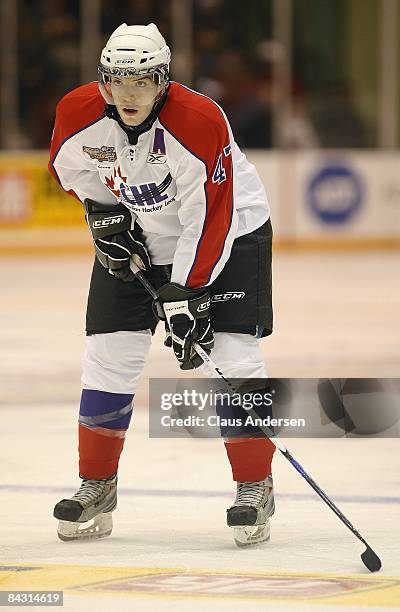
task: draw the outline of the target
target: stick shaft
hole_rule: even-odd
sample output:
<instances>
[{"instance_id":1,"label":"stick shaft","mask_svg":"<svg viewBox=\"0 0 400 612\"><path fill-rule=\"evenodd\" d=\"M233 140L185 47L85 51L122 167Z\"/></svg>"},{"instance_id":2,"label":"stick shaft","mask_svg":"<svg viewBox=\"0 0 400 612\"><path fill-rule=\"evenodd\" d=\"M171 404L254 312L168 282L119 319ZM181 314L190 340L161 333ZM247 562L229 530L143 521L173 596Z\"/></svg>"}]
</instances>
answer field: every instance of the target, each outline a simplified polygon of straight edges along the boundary
<instances>
[{"instance_id":1,"label":"stick shaft","mask_svg":"<svg viewBox=\"0 0 400 612\"><path fill-rule=\"evenodd\" d=\"M138 267L132 262L131 261L130 266L131 270L135 275L141 283L147 290L151 296L155 299L157 298L157 293L153 286L152 285Z\"/></svg>"}]
</instances>

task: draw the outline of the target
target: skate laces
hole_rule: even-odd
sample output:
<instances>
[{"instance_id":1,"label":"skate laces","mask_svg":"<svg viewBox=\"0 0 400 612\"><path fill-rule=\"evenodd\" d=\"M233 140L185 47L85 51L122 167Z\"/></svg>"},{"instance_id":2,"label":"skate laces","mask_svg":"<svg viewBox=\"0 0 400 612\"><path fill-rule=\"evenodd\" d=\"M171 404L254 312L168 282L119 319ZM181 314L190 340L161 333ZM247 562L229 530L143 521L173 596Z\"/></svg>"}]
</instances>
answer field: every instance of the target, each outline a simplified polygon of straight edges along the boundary
<instances>
[{"instance_id":1,"label":"skate laces","mask_svg":"<svg viewBox=\"0 0 400 612\"><path fill-rule=\"evenodd\" d=\"M257 482L237 482L237 493L236 498L234 504L236 506L252 506L257 508L261 503L264 497L267 487L269 490L269 483L265 481L261 481Z\"/></svg>"},{"instance_id":2,"label":"skate laces","mask_svg":"<svg viewBox=\"0 0 400 612\"><path fill-rule=\"evenodd\" d=\"M73 495L72 499L80 502L84 505L90 504L90 503L95 501L102 496L105 492L107 485L112 484L114 477L106 480L95 480L83 479L80 489Z\"/></svg>"}]
</instances>

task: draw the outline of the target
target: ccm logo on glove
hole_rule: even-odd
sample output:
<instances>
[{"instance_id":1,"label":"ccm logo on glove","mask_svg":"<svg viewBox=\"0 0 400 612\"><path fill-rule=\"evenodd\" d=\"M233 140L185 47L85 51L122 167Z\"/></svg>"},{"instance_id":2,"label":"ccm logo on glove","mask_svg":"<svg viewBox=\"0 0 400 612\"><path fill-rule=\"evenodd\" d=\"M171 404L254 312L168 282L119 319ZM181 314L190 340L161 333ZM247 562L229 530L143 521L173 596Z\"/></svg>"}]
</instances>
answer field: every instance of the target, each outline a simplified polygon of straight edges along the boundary
<instances>
[{"instance_id":1,"label":"ccm logo on glove","mask_svg":"<svg viewBox=\"0 0 400 612\"><path fill-rule=\"evenodd\" d=\"M207 301L200 304L197 308L197 312L201 312L209 309L210 305L210 299L207 300Z\"/></svg>"},{"instance_id":2,"label":"ccm logo on glove","mask_svg":"<svg viewBox=\"0 0 400 612\"><path fill-rule=\"evenodd\" d=\"M124 216L120 215L118 216L114 216L106 218L95 220L93 223L93 227L97 228L98 227L107 227L111 225L119 224L120 223L124 220Z\"/></svg>"}]
</instances>

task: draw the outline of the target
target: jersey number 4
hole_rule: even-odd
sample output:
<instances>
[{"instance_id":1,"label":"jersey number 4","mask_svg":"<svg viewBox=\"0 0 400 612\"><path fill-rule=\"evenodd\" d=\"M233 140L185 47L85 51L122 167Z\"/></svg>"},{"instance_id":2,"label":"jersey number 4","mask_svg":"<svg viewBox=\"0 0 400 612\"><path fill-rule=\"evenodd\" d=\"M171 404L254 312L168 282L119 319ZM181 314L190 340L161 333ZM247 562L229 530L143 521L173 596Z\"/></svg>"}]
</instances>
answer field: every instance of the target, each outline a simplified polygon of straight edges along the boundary
<instances>
[{"instance_id":1,"label":"jersey number 4","mask_svg":"<svg viewBox=\"0 0 400 612\"><path fill-rule=\"evenodd\" d=\"M226 180L226 173L222 163L222 153L221 153L218 158L216 166L213 173L212 180L214 184L216 183L220 184Z\"/></svg>"},{"instance_id":2,"label":"jersey number 4","mask_svg":"<svg viewBox=\"0 0 400 612\"><path fill-rule=\"evenodd\" d=\"M213 173L212 179L213 183L220 184L226 180L226 172L223 165L222 160L223 155L225 157L231 155L231 145L229 144L223 148L223 153L219 155L216 166Z\"/></svg>"}]
</instances>

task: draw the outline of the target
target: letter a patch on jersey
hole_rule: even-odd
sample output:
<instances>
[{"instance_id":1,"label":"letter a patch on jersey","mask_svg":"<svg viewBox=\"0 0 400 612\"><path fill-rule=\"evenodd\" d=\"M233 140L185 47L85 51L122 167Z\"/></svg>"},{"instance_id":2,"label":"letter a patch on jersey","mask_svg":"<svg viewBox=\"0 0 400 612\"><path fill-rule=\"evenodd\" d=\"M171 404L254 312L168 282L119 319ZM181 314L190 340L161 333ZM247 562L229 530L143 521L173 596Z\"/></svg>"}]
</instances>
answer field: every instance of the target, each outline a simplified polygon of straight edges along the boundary
<instances>
[{"instance_id":1,"label":"letter a patch on jersey","mask_svg":"<svg viewBox=\"0 0 400 612\"><path fill-rule=\"evenodd\" d=\"M148 155L147 159L147 163L156 164L164 164L166 161L166 150L164 138L164 130L160 128L156 128L152 150Z\"/></svg>"}]
</instances>

